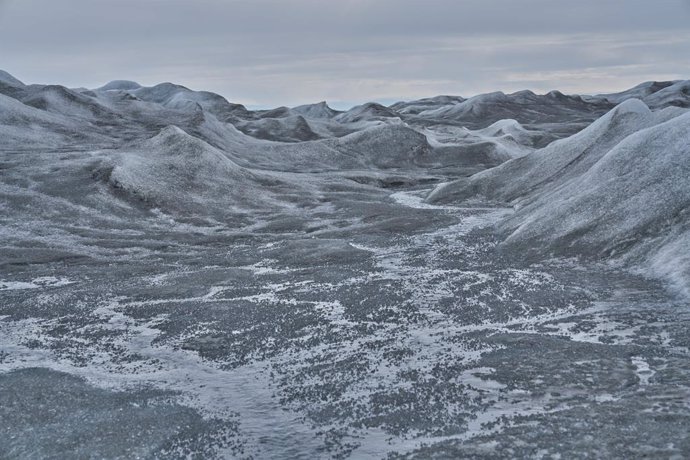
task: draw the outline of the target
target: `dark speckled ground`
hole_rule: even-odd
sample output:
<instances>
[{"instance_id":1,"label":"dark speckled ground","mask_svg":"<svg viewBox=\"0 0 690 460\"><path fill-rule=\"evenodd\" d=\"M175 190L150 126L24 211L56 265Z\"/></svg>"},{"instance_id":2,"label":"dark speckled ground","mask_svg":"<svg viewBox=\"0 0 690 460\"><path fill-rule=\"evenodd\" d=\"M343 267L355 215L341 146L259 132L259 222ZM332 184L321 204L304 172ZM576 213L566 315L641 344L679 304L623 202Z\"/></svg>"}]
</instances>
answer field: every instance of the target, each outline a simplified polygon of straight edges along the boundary
<instances>
[{"instance_id":1,"label":"dark speckled ground","mask_svg":"<svg viewBox=\"0 0 690 460\"><path fill-rule=\"evenodd\" d=\"M0 457L215 458L398 458L629 458L690 457L690 345L688 304L670 297L657 283L604 266L564 259L532 264L500 249L489 226L509 210L487 208L463 209L423 205L414 190L383 189L353 181L352 187L324 193L323 205L282 215L244 216L235 227L212 228L140 211L141 217L59 219L44 228L39 222L5 222L14 232L0 272Z\"/></svg>"}]
</instances>

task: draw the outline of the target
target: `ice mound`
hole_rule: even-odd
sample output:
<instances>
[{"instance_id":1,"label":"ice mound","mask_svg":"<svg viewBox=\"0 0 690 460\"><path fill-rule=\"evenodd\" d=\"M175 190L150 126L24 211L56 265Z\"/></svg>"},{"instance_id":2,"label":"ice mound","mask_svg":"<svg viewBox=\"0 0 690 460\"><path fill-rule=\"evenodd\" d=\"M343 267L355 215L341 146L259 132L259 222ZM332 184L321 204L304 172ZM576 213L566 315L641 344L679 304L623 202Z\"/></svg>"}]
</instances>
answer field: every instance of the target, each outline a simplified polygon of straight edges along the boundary
<instances>
[{"instance_id":1,"label":"ice mound","mask_svg":"<svg viewBox=\"0 0 690 460\"><path fill-rule=\"evenodd\" d=\"M433 120L460 123L473 128L484 128L502 119L514 119L524 124L537 123L558 123L580 121L587 119L592 120L612 107L612 103L604 98L587 102L578 96L567 96L555 91L545 95L539 95L527 90L510 94L498 92L477 95L460 102L443 105L420 112L417 117Z\"/></svg>"},{"instance_id":2,"label":"ice mound","mask_svg":"<svg viewBox=\"0 0 690 460\"><path fill-rule=\"evenodd\" d=\"M664 107L673 106L686 108L690 107L690 81L680 81L659 90L648 96L644 100L651 107Z\"/></svg>"},{"instance_id":3,"label":"ice mound","mask_svg":"<svg viewBox=\"0 0 690 460\"><path fill-rule=\"evenodd\" d=\"M261 198L257 190L256 176L249 171L235 164L221 152L203 141L192 136L175 126L167 126L156 136L122 152L107 180L111 186L153 206L171 209L182 212L194 212L198 210L210 211L222 204L230 209L250 204Z\"/></svg>"},{"instance_id":4,"label":"ice mound","mask_svg":"<svg viewBox=\"0 0 690 460\"><path fill-rule=\"evenodd\" d=\"M117 90L133 90L141 88L140 84L136 82L127 80L114 80L97 89L102 91Z\"/></svg>"},{"instance_id":5,"label":"ice mound","mask_svg":"<svg viewBox=\"0 0 690 460\"><path fill-rule=\"evenodd\" d=\"M6 145L21 150L31 147L53 147L57 145L68 145L75 142L93 142L101 139L98 134L84 131L78 123L67 117L57 113L52 113L29 106L11 97L0 94L0 137Z\"/></svg>"},{"instance_id":6,"label":"ice mound","mask_svg":"<svg viewBox=\"0 0 690 460\"><path fill-rule=\"evenodd\" d=\"M494 201L509 202L521 197L540 192L544 189L558 184L560 180L580 174L598 160L612 147L629 135L653 123L655 117L646 105L639 100L631 99L621 104L581 132L566 139L556 141L544 148L536 151L529 155L504 163L498 167L487 170L468 178L452 182L434 190L427 199L431 202L447 202L479 196Z\"/></svg>"},{"instance_id":7,"label":"ice mound","mask_svg":"<svg viewBox=\"0 0 690 460\"><path fill-rule=\"evenodd\" d=\"M474 134L488 138L494 138L495 141L510 145L511 144L518 144L514 147L523 146L534 146L544 141L545 137L544 133L541 131L528 130L516 120L511 119L500 120L485 128L475 131ZM520 154L512 154L511 157L523 156Z\"/></svg>"},{"instance_id":8,"label":"ice mound","mask_svg":"<svg viewBox=\"0 0 690 460\"><path fill-rule=\"evenodd\" d=\"M70 118L79 118L88 120L93 122L112 121L121 118L109 108L99 103L96 99L69 89L59 85L47 85L26 93L21 99L24 104L52 113L63 115Z\"/></svg>"},{"instance_id":9,"label":"ice mound","mask_svg":"<svg viewBox=\"0 0 690 460\"><path fill-rule=\"evenodd\" d=\"M437 188L427 199L431 202L446 202L478 198L511 203L516 211L499 225L499 231L506 236L505 245L530 253L565 255L582 255L599 258L613 257L671 278L682 289L690 289L690 258L680 250L690 246L690 112L673 108L651 112L643 102L633 99L624 102L582 132L519 159L509 161L497 167Z\"/></svg>"},{"instance_id":10,"label":"ice mound","mask_svg":"<svg viewBox=\"0 0 690 460\"><path fill-rule=\"evenodd\" d=\"M2 70L0 70L0 83L5 84L10 86L21 87L25 87L24 83L19 80L7 72Z\"/></svg>"},{"instance_id":11,"label":"ice mound","mask_svg":"<svg viewBox=\"0 0 690 460\"><path fill-rule=\"evenodd\" d=\"M678 225L689 225L690 189L690 112L663 123L634 133L612 148L588 169L575 177L562 179L545 194L539 194L533 201L518 209L516 213L502 225L504 229L512 232L507 242L537 240L559 251L568 251L572 246L577 252L585 251L600 255L612 255L636 245L644 244L645 240L665 235Z\"/></svg>"},{"instance_id":12,"label":"ice mound","mask_svg":"<svg viewBox=\"0 0 690 460\"><path fill-rule=\"evenodd\" d=\"M429 111L443 107L455 105L465 101L466 99L460 96L441 95L439 96L411 101L404 101L398 102L390 106L390 108L398 113L406 115L418 115L423 112Z\"/></svg>"},{"instance_id":13,"label":"ice mound","mask_svg":"<svg viewBox=\"0 0 690 460\"><path fill-rule=\"evenodd\" d=\"M690 293L690 201L690 112L660 124L643 130L628 137L613 148L585 173L563 184L551 193L538 196L533 202L522 208L500 226L509 236L506 242L511 245L539 246L555 253L583 254L601 257L614 256L650 268L653 273L669 278L683 293Z\"/></svg>"},{"instance_id":14,"label":"ice mound","mask_svg":"<svg viewBox=\"0 0 690 460\"><path fill-rule=\"evenodd\" d=\"M424 135L402 124L391 124L378 126L354 133L337 140L332 144L337 151L359 159L364 165L385 168L396 168L419 164L429 160L431 149Z\"/></svg>"},{"instance_id":15,"label":"ice mound","mask_svg":"<svg viewBox=\"0 0 690 460\"><path fill-rule=\"evenodd\" d=\"M299 143L268 143L255 146L242 157L260 169L296 172L338 171L352 169L370 169L409 168L428 163L432 160L431 149L424 135L401 124L383 124L366 128L351 134L338 138L331 138Z\"/></svg>"},{"instance_id":16,"label":"ice mound","mask_svg":"<svg viewBox=\"0 0 690 460\"><path fill-rule=\"evenodd\" d=\"M442 107L435 109L422 112L422 115L432 118L461 118L470 115L483 115L492 105L500 103L505 103L509 101L508 97L501 91L474 96L464 101L451 105Z\"/></svg>"},{"instance_id":17,"label":"ice mound","mask_svg":"<svg viewBox=\"0 0 690 460\"><path fill-rule=\"evenodd\" d=\"M636 98L640 99L652 108L662 108L671 106L682 107L686 108L690 106L690 81L666 81L662 82L654 81L645 82L621 93L607 94L596 96L617 103L619 103L630 98Z\"/></svg>"},{"instance_id":18,"label":"ice mound","mask_svg":"<svg viewBox=\"0 0 690 460\"><path fill-rule=\"evenodd\" d=\"M507 139L480 138L467 142L461 143L433 145L432 159L440 165L449 165L468 167L476 167L482 169L499 165L513 158L520 156L521 151L518 145L511 140Z\"/></svg>"},{"instance_id":19,"label":"ice mound","mask_svg":"<svg viewBox=\"0 0 690 460\"><path fill-rule=\"evenodd\" d=\"M663 82L651 81L644 82L634 87L619 93L605 94L599 96L603 97L615 103L620 103L628 99L634 98L642 100L646 97L675 84L677 82L669 81Z\"/></svg>"},{"instance_id":20,"label":"ice mound","mask_svg":"<svg viewBox=\"0 0 690 460\"><path fill-rule=\"evenodd\" d=\"M293 115L282 118L262 118L245 122L236 123L236 125L242 132L258 139L271 140L285 142L300 142L318 139L321 137L314 132L306 119L300 115Z\"/></svg>"},{"instance_id":21,"label":"ice mound","mask_svg":"<svg viewBox=\"0 0 690 460\"><path fill-rule=\"evenodd\" d=\"M389 108L377 103L368 103L355 107L336 116L335 120L341 123L353 123L363 121L382 120L401 117L398 113Z\"/></svg>"},{"instance_id":22,"label":"ice mound","mask_svg":"<svg viewBox=\"0 0 690 460\"><path fill-rule=\"evenodd\" d=\"M304 117L310 119L330 119L334 117L340 113L342 113L338 111L333 109L324 101L314 104L303 105L292 108L291 111Z\"/></svg>"},{"instance_id":23,"label":"ice mound","mask_svg":"<svg viewBox=\"0 0 690 460\"><path fill-rule=\"evenodd\" d=\"M247 111L245 107L240 104L234 104L229 102L223 97L215 93L204 91L194 91L180 85L167 82L150 87L143 87L129 91L134 96L144 101L151 102L175 109L183 109L190 106L190 102L199 104L204 109L218 117L221 121L240 114L245 114Z\"/></svg>"}]
</instances>

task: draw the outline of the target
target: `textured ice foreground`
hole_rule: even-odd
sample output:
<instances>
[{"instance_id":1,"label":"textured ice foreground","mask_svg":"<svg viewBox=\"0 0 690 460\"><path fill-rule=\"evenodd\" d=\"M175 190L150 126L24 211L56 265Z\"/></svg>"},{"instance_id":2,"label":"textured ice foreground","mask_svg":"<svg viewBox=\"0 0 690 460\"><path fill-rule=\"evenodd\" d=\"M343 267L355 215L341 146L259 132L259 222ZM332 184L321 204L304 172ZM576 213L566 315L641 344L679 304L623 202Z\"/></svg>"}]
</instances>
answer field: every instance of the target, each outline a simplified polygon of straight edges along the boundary
<instances>
[{"instance_id":1,"label":"textured ice foreground","mask_svg":"<svg viewBox=\"0 0 690 460\"><path fill-rule=\"evenodd\" d=\"M197 92L170 83L148 88L120 80L93 91L24 84L0 72L0 129L4 135L0 158L0 457L19 458L586 458L690 457L690 304L666 283L622 269L619 254L663 273L684 277L688 250L682 211L670 216L647 197L642 208L629 200L670 191L685 200L686 87L681 82L642 86L621 94L592 97L494 93L468 99L446 96L385 106L368 104L340 113L324 104L253 112L211 93ZM646 217L670 222L671 232L637 238L627 224ZM520 235L546 235L557 240L575 231L571 253L549 240L519 239ZM610 229L586 200L606 202L615 226ZM673 169L676 175L639 186L645 172ZM611 234L633 242L608 252Z\"/></svg>"},{"instance_id":2,"label":"textured ice foreground","mask_svg":"<svg viewBox=\"0 0 690 460\"><path fill-rule=\"evenodd\" d=\"M6 291L0 313L2 410L7 453L18 458L29 455L182 456L201 451L205 456L279 458L347 456L379 459L393 453L405 456L505 457L576 452L608 456L687 454L686 430L690 417L688 306L671 300L658 285L599 266L563 261L526 265L496 252L496 242L485 227L510 211L499 209L436 208L413 199L421 192L397 193L378 212L392 216L404 214L398 225L415 227L407 234L373 231L388 218L381 216L366 229L360 222L347 229L328 228L306 238L300 235L244 234L218 240L203 238L178 246L182 233L159 234L160 243L177 249L157 252L155 265L146 260L59 267L73 284L53 283L41 288ZM49 416L32 402L38 393L55 414ZM12 273L19 281L37 275L34 267Z\"/></svg>"}]
</instances>

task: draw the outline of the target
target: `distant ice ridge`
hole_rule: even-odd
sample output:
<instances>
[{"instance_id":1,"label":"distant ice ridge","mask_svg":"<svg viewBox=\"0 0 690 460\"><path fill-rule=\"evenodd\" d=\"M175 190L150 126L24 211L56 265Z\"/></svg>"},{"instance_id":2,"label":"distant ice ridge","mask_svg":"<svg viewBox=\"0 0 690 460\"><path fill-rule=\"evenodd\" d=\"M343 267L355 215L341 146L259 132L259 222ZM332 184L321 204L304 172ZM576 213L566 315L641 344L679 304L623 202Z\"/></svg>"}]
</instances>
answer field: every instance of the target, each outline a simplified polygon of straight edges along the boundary
<instances>
[{"instance_id":1,"label":"distant ice ridge","mask_svg":"<svg viewBox=\"0 0 690 460\"><path fill-rule=\"evenodd\" d=\"M136 82L127 80L114 80L97 89L104 91L115 90L135 90L141 88L142 86Z\"/></svg>"},{"instance_id":2,"label":"distant ice ridge","mask_svg":"<svg viewBox=\"0 0 690 460\"><path fill-rule=\"evenodd\" d=\"M631 98L636 98L641 100L651 108L659 108L669 106L675 106L687 108L690 107L688 96L690 93L690 82L686 81L669 81L663 82L650 81L641 84L621 93L600 95L605 99L615 103L620 103Z\"/></svg>"},{"instance_id":3,"label":"distant ice ridge","mask_svg":"<svg viewBox=\"0 0 690 460\"><path fill-rule=\"evenodd\" d=\"M7 72L2 70L0 70L0 83L2 83L10 86L21 87L25 87L24 83L19 80Z\"/></svg>"},{"instance_id":4,"label":"distant ice ridge","mask_svg":"<svg viewBox=\"0 0 690 460\"><path fill-rule=\"evenodd\" d=\"M93 90L52 85L27 84L0 70L0 149L9 155L19 152L34 154L44 162L54 161L45 155L72 151L75 164L58 177L47 170L67 161L49 165L40 179L48 182L42 193L62 200L66 195L100 209L156 209L173 218L194 216L215 224L233 221L236 212L321 206L318 187L305 173L328 174L332 189L401 186L422 178L449 183L434 190L426 203L445 204L476 198L514 205L516 213L499 225L508 245L546 249L549 253L621 258L664 275L681 287L687 278L688 189L687 110L690 105L690 81L648 82L620 93L590 96L568 95L555 91L540 95L527 90L509 94L495 92L467 98L447 95L393 104L364 103L341 113L322 103L253 111L209 91L196 91L170 82L147 87L128 80L116 80ZM408 174L416 178L387 179ZM6 186L15 190L20 181Z\"/></svg>"},{"instance_id":5,"label":"distant ice ridge","mask_svg":"<svg viewBox=\"0 0 690 460\"><path fill-rule=\"evenodd\" d=\"M506 237L505 244L525 250L595 257L616 258L670 279L681 292L690 293L690 171L690 112L674 106L653 113L641 100L631 99L622 103L583 131L569 138L555 142L543 149L464 179L438 187L426 199L432 203L446 203L481 197L488 200L511 203L517 211L501 223L498 228Z\"/></svg>"},{"instance_id":6,"label":"distant ice ridge","mask_svg":"<svg viewBox=\"0 0 690 460\"><path fill-rule=\"evenodd\" d=\"M333 109L324 101L314 104L303 105L293 108L292 111L304 116L304 117L314 119L329 119L334 117L340 113L342 113L338 111Z\"/></svg>"}]
</instances>

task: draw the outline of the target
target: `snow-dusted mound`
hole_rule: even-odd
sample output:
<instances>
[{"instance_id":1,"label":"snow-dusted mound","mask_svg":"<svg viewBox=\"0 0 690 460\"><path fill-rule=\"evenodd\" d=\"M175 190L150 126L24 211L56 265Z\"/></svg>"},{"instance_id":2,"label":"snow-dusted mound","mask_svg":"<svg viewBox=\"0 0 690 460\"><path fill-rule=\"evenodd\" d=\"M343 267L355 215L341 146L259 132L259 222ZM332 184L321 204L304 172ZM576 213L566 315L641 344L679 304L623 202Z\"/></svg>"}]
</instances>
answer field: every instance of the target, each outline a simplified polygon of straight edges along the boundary
<instances>
[{"instance_id":1,"label":"snow-dusted mound","mask_svg":"<svg viewBox=\"0 0 690 460\"><path fill-rule=\"evenodd\" d=\"M663 82L651 81L643 83L623 92L610 94L606 94L595 96L597 98L603 98L615 103L619 103L632 98L636 98L641 100L647 104L650 108L662 108L671 106L684 107L690 107L690 81L669 81Z\"/></svg>"},{"instance_id":2,"label":"snow-dusted mound","mask_svg":"<svg viewBox=\"0 0 690 460\"><path fill-rule=\"evenodd\" d=\"M438 145L433 147L433 155L441 165L448 165L459 166L467 168L478 168L471 170L475 171L493 167L501 164L513 158L517 157L516 150L506 147L503 143L492 140L478 140L478 141L459 144L454 144Z\"/></svg>"},{"instance_id":3,"label":"snow-dusted mound","mask_svg":"<svg viewBox=\"0 0 690 460\"><path fill-rule=\"evenodd\" d=\"M420 114L434 118L446 118L451 117L460 119L468 115L485 116L489 110L493 110L499 104L506 104L511 102L510 98L502 92L492 92L475 96L461 102L436 109L423 112Z\"/></svg>"},{"instance_id":4,"label":"snow-dusted mound","mask_svg":"<svg viewBox=\"0 0 690 460\"><path fill-rule=\"evenodd\" d=\"M244 122L237 122L236 125L241 131L255 138L285 142L299 142L313 140L320 138L320 136L314 132L306 119L300 115L293 115L280 118L261 118L257 120L251 120Z\"/></svg>"},{"instance_id":5,"label":"snow-dusted mound","mask_svg":"<svg viewBox=\"0 0 690 460\"><path fill-rule=\"evenodd\" d=\"M653 267L658 273L686 280L683 289L690 289L690 258L669 248L681 248L690 245L690 160L690 113L673 107L653 113L642 101L630 98L583 131L567 139L555 142L546 148L465 179L443 185L430 194L427 200L434 203L478 199L507 202L515 206L515 213L500 224L500 230L507 236L506 244L535 252L602 257L620 257Z\"/></svg>"},{"instance_id":6,"label":"snow-dusted mound","mask_svg":"<svg viewBox=\"0 0 690 460\"><path fill-rule=\"evenodd\" d=\"M690 180L690 112L668 121L632 134L610 150L585 173L564 183L551 193L540 196L522 208L501 226L509 235L507 242L513 244L543 245L557 253L585 253L600 256L614 256L623 255L627 258L650 263L656 272L671 277L685 293L690 294L690 259L687 252L678 252L690 246Z\"/></svg>"},{"instance_id":7,"label":"snow-dusted mound","mask_svg":"<svg viewBox=\"0 0 690 460\"><path fill-rule=\"evenodd\" d=\"M102 91L115 90L134 90L138 89L142 87L139 83L133 81L125 80L114 80L97 89Z\"/></svg>"},{"instance_id":8,"label":"snow-dusted mound","mask_svg":"<svg viewBox=\"0 0 690 460\"><path fill-rule=\"evenodd\" d=\"M389 119L395 119L400 118L400 114L389 108L377 103L368 103L355 107L336 116L335 120L341 123L352 123L364 121L386 121Z\"/></svg>"},{"instance_id":9,"label":"snow-dusted mound","mask_svg":"<svg viewBox=\"0 0 690 460\"><path fill-rule=\"evenodd\" d=\"M103 137L96 132L83 129L82 123L58 113L52 113L25 104L13 98L0 94L0 138L2 138L3 149L10 149L25 150L38 147L44 148L48 147L63 146L79 144L87 146L94 142L103 141Z\"/></svg>"},{"instance_id":10,"label":"snow-dusted mound","mask_svg":"<svg viewBox=\"0 0 690 460\"><path fill-rule=\"evenodd\" d=\"M277 118L284 118L289 117L295 115L289 107L284 106L280 106L273 109L267 110L262 110L255 113L256 117L261 118L266 118L270 119Z\"/></svg>"},{"instance_id":11,"label":"snow-dusted mound","mask_svg":"<svg viewBox=\"0 0 690 460\"><path fill-rule=\"evenodd\" d=\"M528 132L518 121L511 119L507 119L503 120L500 120L486 128L477 131L477 132L487 136L495 137L504 136L512 136L516 138L528 134Z\"/></svg>"},{"instance_id":12,"label":"snow-dusted mound","mask_svg":"<svg viewBox=\"0 0 690 460\"><path fill-rule=\"evenodd\" d=\"M214 216L220 210L228 213L252 206L260 207L265 200L257 184L258 178L249 171L235 164L221 152L203 141L191 136L176 126L168 126L156 136L122 152L114 161L114 166L107 178L108 183L115 189L151 206L178 212L199 214L208 213Z\"/></svg>"},{"instance_id":13,"label":"snow-dusted mound","mask_svg":"<svg viewBox=\"0 0 690 460\"><path fill-rule=\"evenodd\" d=\"M544 142L545 138L548 139L544 132L527 129L516 120L512 119L500 120L485 128L476 131L473 133L485 138L493 138L497 141L506 144L513 144L517 147L522 146L536 146Z\"/></svg>"},{"instance_id":14,"label":"snow-dusted mound","mask_svg":"<svg viewBox=\"0 0 690 460\"><path fill-rule=\"evenodd\" d=\"M406 115L416 115L424 111L436 109L440 107L453 106L465 101L466 99L460 96L442 95L430 98L425 98L413 101L404 101L398 102L390 106L391 109L398 113Z\"/></svg>"},{"instance_id":15,"label":"snow-dusted mound","mask_svg":"<svg viewBox=\"0 0 690 460\"><path fill-rule=\"evenodd\" d=\"M581 132L566 139L556 141L544 148L524 157L516 159L468 178L449 183L433 191L428 200L435 202L445 202L479 196L494 201L510 202L521 197L528 197L536 193L542 193L551 188L559 186L561 181L569 179L585 172L614 146L626 137L653 124L665 116L670 116L670 112L652 113L645 104L638 100L632 99L621 104Z\"/></svg>"},{"instance_id":16,"label":"snow-dusted mound","mask_svg":"<svg viewBox=\"0 0 690 460\"><path fill-rule=\"evenodd\" d=\"M578 174L562 175L529 202L519 207L511 221L516 224L511 239L518 240L534 237L553 240L554 244L573 238L595 249L608 250L644 239L653 227L661 228L683 215L683 211L690 203L690 146L687 141L690 130L690 112L670 120L633 133L611 147L596 161L580 169Z\"/></svg>"},{"instance_id":17,"label":"snow-dusted mound","mask_svg":"<svg viewBox=\"0 0 690 460\"><path fill-rule=\"evenodd\" d=\"M374 171L380 169L415 168L433 163L434 158L430 147L425 136L409 127L399 124L387 125L383 124L370 127L342 137L299 143L270 143L258 144L236 150L232 153L241 156L243 160L255 167L280 171L305 172L360 170L370 169Z\"/></svg>"},{"instance_id":18,"label":"snow-dusted mound","mask_svg":"<svg viewBox=\"0 0 690 460\"><path fill-rule=\"evenodd\" d=\"M438 122L461 122L475 128L483 128L503 119L514 119L523 124L546 123L552 122L591 120L592 115L600 115L613 106L604 99L591 102L584 101L580 96L567 96L555 91L544 95L538 95L530 91L521 91L511 94L496 92L478 95L460 102L443 105L420 112L417 117Z\"/></svg>"},{"instance_id":19,"label":"snow-dusted mound","mask_svg":"<svg viewBox=\"0 0 690 460\"><path fill-rule=\"evenodd\" d=\"M367 167L395 168L408 167L430 162L431 149L424 135L406 126L399 124L378 126L340 138L332 144L335 149L346 155L359 159Z\"/></svg>"},{"instance_id":20,"label":"snow-dusted mound","mask_svg":"<svg viewBox=\"0 0 690 460\"><path fill-rule=\"evenodd\" d=\"M646 97L675 84L677 82L669 81L662 82L652 81L644 82L630 89L617 93L603 94L595 96L596 97L604 98L612 102L617 104L629 99L633 98L642 100Z\"/></svg>"},{"instance_id":21,"label":"snow-dusted mound","mask_svg":"<svg viewBox=\"0 0 690 460\"><path fill-rule=\"evenodd\" d=\"M24 87L24 83L7 72L6 71L0 70L0 84L9 85L7 86Z\"/></svg>"},{"instance_id":22,"label":"snow-dusted mound","mask_svg":"<svg viewBox=\"0 0 690 460\"><path fill-rule=\"evenodd\" d=\"M673 106L686 108L690 108L690 81L679 81L647 96L643 100L651 107L655 108Z\"/></svg>"},{"instance_id":23,"label":"snow-dusted mound","mask_svg":"<svg viewBox=\"0 0 690 460\"><path fill-rule=\"evenodd\" d=\"M240 104L234 104L229 102L221 96L212 92L202 91L194 91L180 85L165 82L152 87L142 87L135 89L127 89L126 91L142 100L159 104L165 107L179 109L194 108L197 104L222 120L247 114L247 109Z\"/></svg>"},{"instance_id":24,"label":"snow-dusted mound","mask_svg":"<svg viewBox=\"0 0 690 460\"><path fill-rule=\"evenodd\" d=\"M298 106L291 109L291 111L295 113L303 116L309 119L330 119L342 112L333 109L324 101L314 104L310 104Z\"/></svg>"},{"instance_id":25,"label":"snow-dusted mound","mask_svg":"<svg viewBox=\"0 0 690 460\"><path fill-rule=\"evenodd\" d=\"M119 116L107 107L99 103L96 99L58 85L49 85L28 89L25 94L21 99L24 104L49 112L62 115L71 118L81 118L90 121L94 120L113 122L118 120Z\"/></svg>"}]
</instances>

